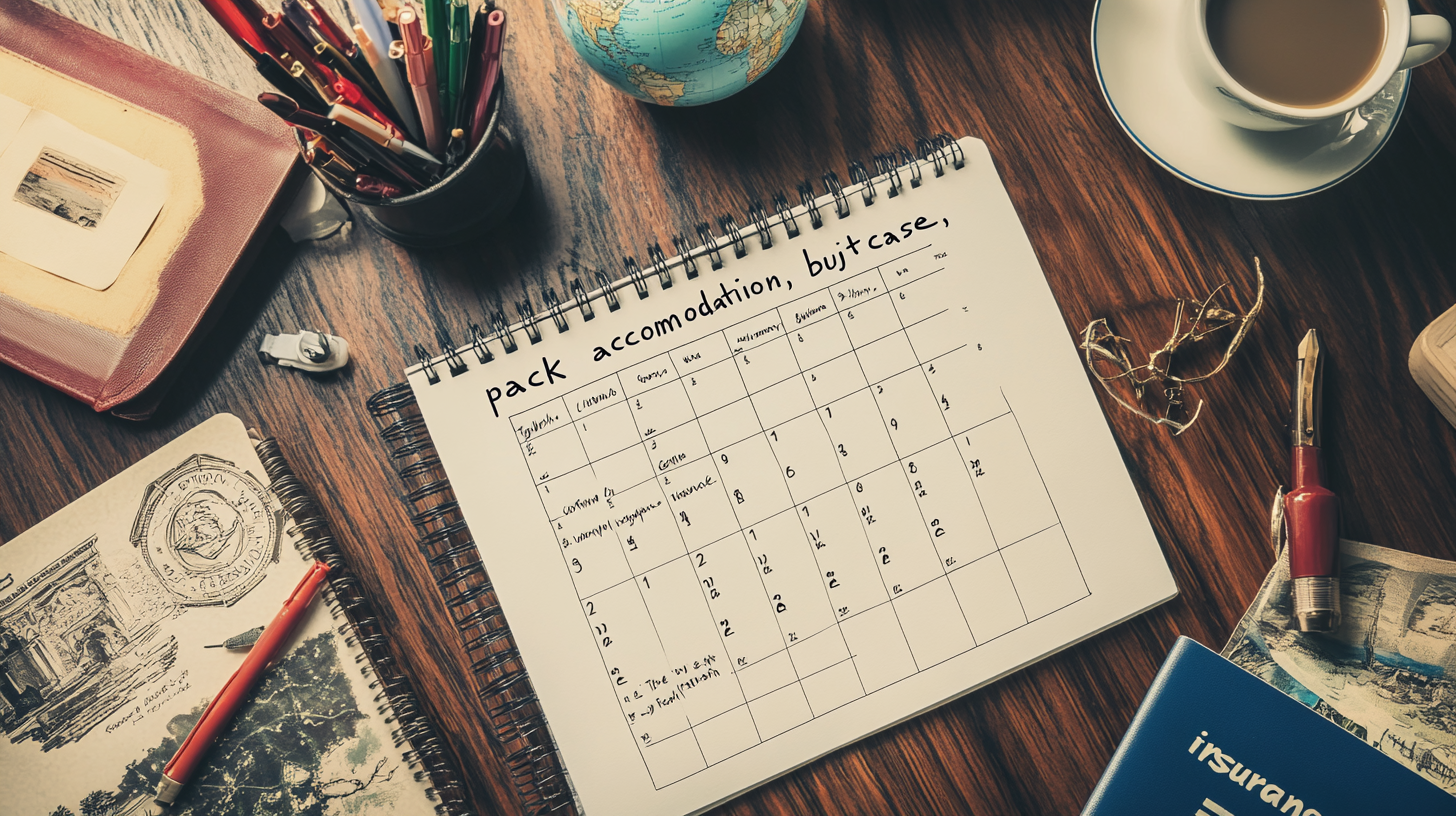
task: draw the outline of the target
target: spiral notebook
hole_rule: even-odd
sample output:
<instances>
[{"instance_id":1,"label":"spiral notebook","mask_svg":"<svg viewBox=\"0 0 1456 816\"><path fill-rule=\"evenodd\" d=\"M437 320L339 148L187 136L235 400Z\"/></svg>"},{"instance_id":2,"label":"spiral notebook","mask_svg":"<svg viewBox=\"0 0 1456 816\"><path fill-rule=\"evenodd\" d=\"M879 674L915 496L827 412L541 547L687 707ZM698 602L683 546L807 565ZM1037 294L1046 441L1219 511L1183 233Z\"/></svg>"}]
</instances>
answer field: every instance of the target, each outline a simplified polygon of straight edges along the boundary
<instances>
[{"instance_id":1,"label":"spiral notebook","mask_svg":"<svg viewBox=\"0 0 1456 816\"><path fill-rule=\"evenodd\" d=\"M482 698L498 725L510 770L531 810L578 809L587 815L697 813L853 741L923 712L1170 599L1175 586L1042 272L983 142L939 137L899 151L851 167L848 187L828 172L822 197L804 184L796 207L778 195L770 209L755 203L743 225L730 216L673 240L676 258L651 245L645 267L627 258L625 278L588 292L581 283L513 326L497 313L489 330L470 325L470 344L420 356L405 382L370 399L405 478L423 546L475 665Z\"/></svg>"},{"instance_id":2,"label":"spiral notebook","mask_svg":"<svg viewBox=\"0 0 1456 816\"><path fill-rule=\"evenodd\" d=\"M198 426L2 547L0 553L0 788L5 791L4 812L16 816L141 813L150 806L163 767L244 657L244 652L214 647L271 621L313 558L331 565L329 585L287 652L274 664L168 812L178 814L394 813L403 816L464 813L464 789L431 724L423 718L411 687L312 499L288 467L276 442L252 438L236 416L218 415Z\"/></svg>"}]
</instances>

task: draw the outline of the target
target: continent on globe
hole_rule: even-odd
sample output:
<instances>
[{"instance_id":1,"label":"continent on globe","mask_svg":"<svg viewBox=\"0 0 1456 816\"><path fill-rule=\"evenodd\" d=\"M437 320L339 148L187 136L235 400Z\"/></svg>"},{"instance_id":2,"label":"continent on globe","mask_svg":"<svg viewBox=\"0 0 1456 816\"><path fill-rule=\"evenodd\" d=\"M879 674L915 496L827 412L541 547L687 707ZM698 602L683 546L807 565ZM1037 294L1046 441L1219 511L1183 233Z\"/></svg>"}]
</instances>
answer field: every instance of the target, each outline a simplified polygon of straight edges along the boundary
<instances>
[{"instance_id":1,"label":"continent on globe","mask_svg":"<svg viewBox=\"0 0 1456 816\"><path fill-rule=\"evenodd\" d=\"M745 89L774 67L797 35L809 0L552 0L563 32L577 54L613 87L637 99L662 105L691 106L717 101Z\"/></svg>"},{"instance_id":2,"label":"continent on globe","mask_svg":"<svg viewBox=\"0 0 1456 816\"><path fill-rule=\"evenodd\" d=\"M748 83L752 83L776 63L784 46L785 32L792 23L796 31L805 0L788 0L784 5L783 12L775 15L772 3L756 3L749 0L733 0L715 37L718 50L725 55L735 55L747 50L749 57Z\"/></svg>"}]
</instances>

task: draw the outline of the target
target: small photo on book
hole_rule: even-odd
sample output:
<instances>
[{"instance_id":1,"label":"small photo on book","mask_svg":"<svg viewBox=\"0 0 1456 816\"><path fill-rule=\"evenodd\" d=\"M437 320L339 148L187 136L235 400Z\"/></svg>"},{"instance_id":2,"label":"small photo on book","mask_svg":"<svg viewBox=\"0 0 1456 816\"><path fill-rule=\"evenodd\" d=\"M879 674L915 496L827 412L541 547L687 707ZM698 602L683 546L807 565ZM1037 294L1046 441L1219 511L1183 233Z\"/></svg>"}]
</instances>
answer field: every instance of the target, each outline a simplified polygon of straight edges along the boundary
<instances>
[{"instance_id":1,"label":"small photo on book","mask_svg":"<svg viewBox=\"0 0 1456 816\"><path fill-rule=\"evenodd\" d=\"M42 148L33 165L26 171L14 196L16 200L47 212L86 229L96 229L115 203L126 183L121 175L104 170L56 150Z\"/></svg>"},{"instance_id":2,"label":"small photo on book","mask_svg":"<svg viewBox=\"0 0 1456 816\"><path fill-rule=\"evenodd\" d=\"M166 201L170 185L168 172L54 115L0 95L0 252L60 277L100 291L110 287L147 234Z\"/></svg>"}]
</instances>

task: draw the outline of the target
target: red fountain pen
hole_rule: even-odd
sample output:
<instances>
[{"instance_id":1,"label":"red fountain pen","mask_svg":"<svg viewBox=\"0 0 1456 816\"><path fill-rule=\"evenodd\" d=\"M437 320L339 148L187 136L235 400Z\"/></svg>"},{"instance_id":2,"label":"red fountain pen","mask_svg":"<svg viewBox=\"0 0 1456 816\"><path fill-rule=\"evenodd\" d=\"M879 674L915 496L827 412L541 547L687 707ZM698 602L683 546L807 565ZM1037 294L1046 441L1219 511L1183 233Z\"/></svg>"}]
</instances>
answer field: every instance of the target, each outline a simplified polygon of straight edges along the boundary
<instances>
[{"instance_id":1,"label":"red fountain pen","mask_svg":"<svg viewBox=\"0 0 1456 816\"><path fill-rule=\"evenodd\" d=\"M1293 584L1293 608L1296 625L1302 632L1328 632L1338 627L1341 615L1340 606L1338 547L1338 498L1322 484L1322 457L1320 445L1322 368L1323 362L1316 330L1310 329L1298 347L1298 365L1293 394L1294 411L1292 435L1291 468L1292 489L1285 498L1290 574Z\"/></svg>"}]
</instances>

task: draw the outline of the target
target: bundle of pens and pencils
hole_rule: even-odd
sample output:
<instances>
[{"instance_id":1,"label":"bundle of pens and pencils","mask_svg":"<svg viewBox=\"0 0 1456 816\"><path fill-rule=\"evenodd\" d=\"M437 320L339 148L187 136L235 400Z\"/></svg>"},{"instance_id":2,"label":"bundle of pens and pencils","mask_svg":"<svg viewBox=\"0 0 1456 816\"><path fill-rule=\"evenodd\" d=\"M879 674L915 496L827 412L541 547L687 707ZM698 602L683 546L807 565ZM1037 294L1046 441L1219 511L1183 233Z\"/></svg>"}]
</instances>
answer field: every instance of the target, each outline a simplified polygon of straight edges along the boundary
<instances>
[{"instance_id":1,"label":"bundle of pens and pencils","mask_svg":"<svg viewBox=\"0 0 1456 816\"><path fill-rule=\"evenodd\" d=\"M352 38L323 8L309 0L283 0L280 12L267 12L254 0L199 0L253 60L259 73L278 90L258 95L259 101L306 137L305 160L346 190L383 199L404 196L430 187L476 148L489 126L492 98L499 84L505 15L489 0L472 15L468 0L424 0L424 12L407 0L348 0L356 19Z\"/></svg>"}]
</instances>

